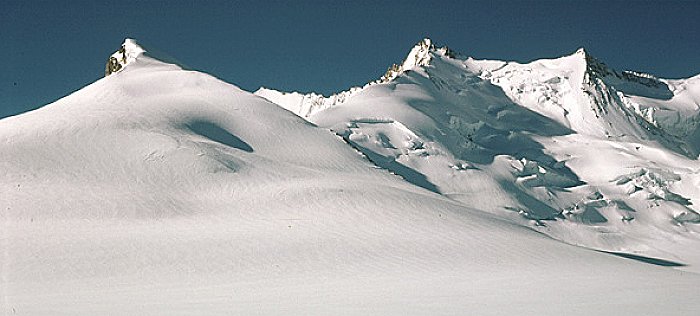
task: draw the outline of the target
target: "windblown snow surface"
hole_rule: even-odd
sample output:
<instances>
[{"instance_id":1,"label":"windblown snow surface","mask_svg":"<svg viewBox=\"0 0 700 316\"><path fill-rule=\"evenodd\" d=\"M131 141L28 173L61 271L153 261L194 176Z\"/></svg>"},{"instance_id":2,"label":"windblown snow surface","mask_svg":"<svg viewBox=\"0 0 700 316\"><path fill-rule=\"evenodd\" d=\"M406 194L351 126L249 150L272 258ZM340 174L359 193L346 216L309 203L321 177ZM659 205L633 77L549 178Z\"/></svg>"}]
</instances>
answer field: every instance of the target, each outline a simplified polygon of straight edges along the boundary
<instances>
[{"instance_id":1,"label":"windblown snow surface","mask_svg":"<svg viewBox=\"0 0 700 316\"><path fill-rule=\"evenodd\" d=\"M58 101L32 112L0 120L0 209L2 213L2 311L8 315L522 315L660 314L695 315L699 309L700 259L699 224L698 80L665 80L646 75L610 71L582 51L566 57L521 64L463 58L424 39L402 65L394 67L380 80L329 98L259 89L257 96L211 76L157 60L128 39L120 70Z\"/></svg>"}]
</instances>

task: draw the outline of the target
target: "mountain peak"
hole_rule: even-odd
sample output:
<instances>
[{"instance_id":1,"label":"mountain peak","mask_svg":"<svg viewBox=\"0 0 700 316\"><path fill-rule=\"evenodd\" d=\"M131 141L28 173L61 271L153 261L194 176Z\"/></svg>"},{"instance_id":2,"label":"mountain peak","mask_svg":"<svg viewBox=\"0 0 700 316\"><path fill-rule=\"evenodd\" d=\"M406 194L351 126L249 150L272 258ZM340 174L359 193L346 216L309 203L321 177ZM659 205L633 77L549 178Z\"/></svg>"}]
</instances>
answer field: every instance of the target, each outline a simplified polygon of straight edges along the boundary
<instances>
[{"instance_id":1,"label":"mountain peak","mask_svg":"<svg viewBox=\"0 0 700 316\"><path fill-rule=\"evenodd\" d=\"M105 76L108 76L123 69L127 64L131 63L144 53L147 51L141 46L133 39L127 38L121 46L119 50L112 54L108 59L105 70Z\"/></svg>"},{"instance_id":2,"label":"mountain peak","mask_svg":"<svg viewBox=\"0 0 700 316\"><path fill-rule=\"evenodd\" d=\"M579 47L574 53L569 56L577 59L584 63L586 67L586 73L592 76L597 77L605 77L611 75L616 75L615 71L599 60L591 55L589 51L584 48L586 47Z\"/></svg>"},{"instance_id":3,"label":"mountain peak","mask_svg":"<svg viewBox=\"0 0 700 316\"><path fill-rule=\"evenodd\" d=\"M414 46L401 64L393 64L381 78L379 82L387 82L395 78L401 74L417 67L426 66L429 64L432 58L430 54L437 52L449 57L453 57L454 55L450 49L446 47L436 48L431 39L427 37L420 41Z\"/></svg>"},{"instance_id":4,"label":"mountain peak","mask_svg":"<svg viewBox=\"0 0 700 316\"><path fill-rule=\"evenodd\" d=\"M586 72L590 77L605 78L608 80L621 80L625 82L637 83L649 87L668 89L665 83L664 83L656 77L652 75L640 72L627 70L621 71L616 70L593 56L582 47L575 52L573 56L581 56L585 62L586 68ZM618 88L625 87L618 82Z\"/></svg>"},{"instance_id":5,"label":"mountain peak","mask_svg":"<svg viewBox=\"0 0 700 316\"><path fill-rule=\"evenodd\" d=\"M419 42L413 47L404 61L401 66L405 70L409 70L415 67L419 66L423 66L427 65L431 61L430 52L435 50L435 47L430 39L426 37Z\"/></svg>"}]
</instances>

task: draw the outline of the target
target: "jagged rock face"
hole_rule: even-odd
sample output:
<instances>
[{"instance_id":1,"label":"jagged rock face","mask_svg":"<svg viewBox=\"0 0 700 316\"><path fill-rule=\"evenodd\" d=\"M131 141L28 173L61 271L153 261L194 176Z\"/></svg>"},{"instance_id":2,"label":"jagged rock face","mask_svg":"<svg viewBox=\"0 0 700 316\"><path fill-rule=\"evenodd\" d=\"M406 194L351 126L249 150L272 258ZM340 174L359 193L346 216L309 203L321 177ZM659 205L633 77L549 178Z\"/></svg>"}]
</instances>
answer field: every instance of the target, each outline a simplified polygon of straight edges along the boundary
<instances>
[{"instance_id":1,"label":"jagged rock face","mask_svg":"<svg viewBox=\"0 0 700 316\"><path fill-rule=\"evenodd\" d=\"M105 74L105 76L109 76L109 75L118 71L122 69L122 64L126 64L126 50L123 44L120 49L113 55L109 57L108 61L106 65ZM116 57L114 55L118 55L121 54L121 58L119 59Z\"/></svg>"},{"instance_id":2,"label":"jagged rock face","mask_svg":"<svg viewBox=\"0 0 700 316\"><path fill-rule=\"evenodd\" d=\"M670 110L663 106L659 108L641 105L636 102L644 103L644 98L655 100L650 102L666 102L674 98L674 93L669 85L669 80L661 79L649 74L633 71L618 71L593 57L582 49L579 51L585 55L586 68L583 87L584 91L590 98L590 102L597 111L596 119L603 115L608 115L610 111L617 111L623 113L630 121L634 121L633 125L641 129L635 134L644 139L654 139L688 157L697 157L700 148L692 138L700 121L697 110L693 111L688 111L683 114L674 110ZM611 130L621 125L610 126L606 135L617 135L630 134L621 130L616 133Z\"/></svg>"},{"instance_id":3,"label":"jagged rock face","mask_svg":"<svg viewBox=\"0 0 700 316\"><path fill-rule=\"evenodd\" d=\"M105 77L122 70L126 65L134 61L146 51L132 39L126 39L122 45L119 50L118 50L109 57L105 69Z\"/></svg>"},{"instance_id":4,"label":"jagged rock face","mask_svg":"<svg viewBox=\"0 0 700 316\"><path fill-rule=\"evenodd\" d=\"M625 71L619 72L611 68L604 63L593 57L586 52L584 52L587 65L587 72L589 75L601 78L610 77L617 79L639 84L649 87L656 88L662 88L667 86L653 75L632 71Z\"/></svg>"},{"instance_id":5,"label":"jagged rock face","mask_svg":"<svg viewBox=\"0 0 700 316\"><path fill-rule=\"evenodd\" d=\"M436 50L436 49L429 38L425 38L415 45L401 65L393 64L379 80L379 82L388 82L395 78L405 71L409 71L415 67L428 65L431 59L430 53Z\"/></svg>"},{"instance_id":6,"label":"jagged rock face","mask_svg":"<svg viewBox=\"0 0 700 316\"><path fill-rule=\"evenodd\" d=\"M591 75L602 77L610 76L611 75L615 76L619 76L616 72L608 67L605 63L601 62L584 51L585 59L587 67L587 72Z\"/></svg>"}]
</instances>

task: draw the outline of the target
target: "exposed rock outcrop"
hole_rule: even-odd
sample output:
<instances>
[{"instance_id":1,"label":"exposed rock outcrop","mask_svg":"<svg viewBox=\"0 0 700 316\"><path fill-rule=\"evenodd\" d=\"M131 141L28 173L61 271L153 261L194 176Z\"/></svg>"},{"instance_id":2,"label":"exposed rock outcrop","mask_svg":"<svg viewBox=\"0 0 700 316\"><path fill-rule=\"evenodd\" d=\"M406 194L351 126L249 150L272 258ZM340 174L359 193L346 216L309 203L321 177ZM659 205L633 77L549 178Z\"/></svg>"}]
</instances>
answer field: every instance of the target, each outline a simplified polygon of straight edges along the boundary
<instances>
[{"instance_id":1,"label":"exposed rock outcrop","mask_svg":"<svg viewBox=\"0 0 700 316\"><path fill-rule=\"evenodd\" d=\"M132 39L126 39L122 45L119 50L118 50L109 57L105 69L105 77L117 72L121 71L126 65L133 62L141 55L146 52L143 48Z\"/></svg>"}]
</instances>

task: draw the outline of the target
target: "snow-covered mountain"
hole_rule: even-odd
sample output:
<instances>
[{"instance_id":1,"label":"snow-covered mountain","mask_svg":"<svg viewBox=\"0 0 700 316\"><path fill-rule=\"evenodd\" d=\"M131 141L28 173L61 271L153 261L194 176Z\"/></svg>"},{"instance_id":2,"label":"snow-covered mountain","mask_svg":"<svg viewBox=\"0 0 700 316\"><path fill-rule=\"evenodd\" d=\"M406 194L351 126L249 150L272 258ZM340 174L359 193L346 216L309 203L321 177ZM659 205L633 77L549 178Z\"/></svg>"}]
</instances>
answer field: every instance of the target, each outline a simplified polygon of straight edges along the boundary
<instances>
[{"instance_id":1,"label":"snow-covered mountain","mask_svg":"<svg viewBox=\"0 0 700 316\"><path fill-rule=\"evenodd\" d=\"M381 80L331 96L288 94L261 88L257 96L213 77L154 58L131 39L109 60L105 78L39 110L0 120L0 209L2 213L2 312L11 315L228 315L232 314L363 315L534 314L538 315L649 314L694 315L700 306L696 298L699 275L698 211L700 179L697 146L697 79L669 81L642 75L599 71L582 50L569 57L522 64L464 58L425 39L414 48L405 62L391 68Z\"/></svg>"},{"instance_id":2,"label":"snow-covered mountain","mask_svg":"<svg viewBox=\"0 0 700 316\"><path fill-rule=\"evenodd\" d=\"M700 164L697 158L700 147L698 124L700 120L700 86L697 77L684 80L666 80L633 72L616 72L581 49L571 55L559 58L539 60L526 64L461 57L446 48L437 48L427 38L415 46L400 66L394 65L381 80L347 92L343 102L326 102L323 107L313 108L304 103L305 96L262 89L256 93L306 118L317 125L333 130L379 165L401 175L408 181L470 206L479 208L569 243L603 250L641 253L686 262L696 262L700 227ZM296 110L300 103L308 108L304 111Z\"/></svg>"}]
</instances>

